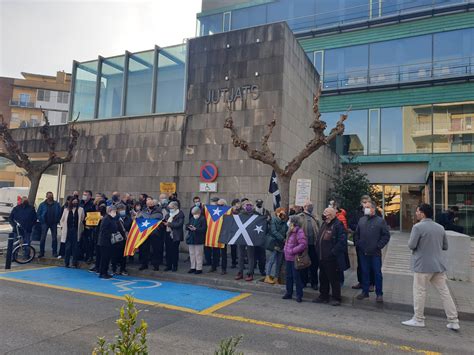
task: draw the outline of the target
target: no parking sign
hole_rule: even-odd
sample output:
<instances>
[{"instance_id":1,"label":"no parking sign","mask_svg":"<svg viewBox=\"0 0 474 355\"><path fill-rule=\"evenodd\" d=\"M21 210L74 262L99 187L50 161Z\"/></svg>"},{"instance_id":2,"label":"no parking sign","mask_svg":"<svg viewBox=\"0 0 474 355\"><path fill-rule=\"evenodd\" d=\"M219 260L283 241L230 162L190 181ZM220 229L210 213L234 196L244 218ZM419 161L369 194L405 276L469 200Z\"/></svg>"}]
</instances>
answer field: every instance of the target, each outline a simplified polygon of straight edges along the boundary
<instances>
[{"instance_id":1,"label":"no parking sign","mask_svg":"<svg viewBox=\"0 0 474 355\"><path fill-rule=\"evenodd\" d=\"M211 163L206 163L200 167L200 180L203 182L209 183L215 181L218 175L218 170L215 164Z\"/></svg>"}]
</instances>

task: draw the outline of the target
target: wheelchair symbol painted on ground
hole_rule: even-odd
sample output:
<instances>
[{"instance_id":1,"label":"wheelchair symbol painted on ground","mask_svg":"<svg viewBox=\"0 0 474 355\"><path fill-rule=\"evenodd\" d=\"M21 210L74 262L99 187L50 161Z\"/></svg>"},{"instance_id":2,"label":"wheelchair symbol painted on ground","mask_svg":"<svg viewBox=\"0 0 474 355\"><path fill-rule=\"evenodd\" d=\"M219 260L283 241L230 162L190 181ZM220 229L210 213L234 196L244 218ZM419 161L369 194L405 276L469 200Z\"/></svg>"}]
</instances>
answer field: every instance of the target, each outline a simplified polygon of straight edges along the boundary
<instances>
[{"instance_id":1,"label":"wheelchair symbol painted on ground","mask_svg":"<svg viewBox=\"0 0 474 355\"><path fill-rule=\"evenodd\" d=\"M156 288L162 286L161 282L149 280L111 280L116 288L117 286L118 292L129 292L134 290L143 289L149 289Z\"/></svg>"}]
</instances>

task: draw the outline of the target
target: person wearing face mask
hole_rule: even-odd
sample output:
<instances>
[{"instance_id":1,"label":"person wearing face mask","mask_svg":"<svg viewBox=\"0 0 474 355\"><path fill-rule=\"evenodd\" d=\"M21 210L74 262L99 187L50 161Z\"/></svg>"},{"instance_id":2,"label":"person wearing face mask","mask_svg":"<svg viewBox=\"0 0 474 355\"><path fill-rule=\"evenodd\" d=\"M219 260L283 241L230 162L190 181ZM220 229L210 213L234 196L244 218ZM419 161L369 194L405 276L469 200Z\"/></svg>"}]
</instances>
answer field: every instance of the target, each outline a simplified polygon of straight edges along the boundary
<instances>
[{"instance_id":1,"label":"person wearing face mask","mask_svg":"<svg viewBox=\"0 0 474 355\"><path fill-rule=\"evenodd\" d=\"M163 252L164 240L159 228L156 228L139 248L139 258L141 265L139 268L140 271L148 268L148 263L151 261L154 271L159 271L159 266L163 259ZM150 219L163 220L163 209L160 207L155 199L147 197L146 208L141 210L142 211L136 216ZM152 253L150 255L150 248L152 249Z\"/></svg>"},{"instance_id":2,"label":"person wearing face mask","mask_svg":"<svg viewBox=\"0 0 474 355\"><path fill-rule=\"evenodd\" d=\"M79 200L80 199L79 192L80 191L74 191L72 195L73 197Z\"/></svg>"},{"instance_id":3,"label":"person wearing face mask","mask_svg":"<svg viewBox=\"0 0 474 355\"><path fill-rule=\"evenodd\" d=\"M100 212L100 219L98 225L94 228L93 232L93 236L95 252L95 262L94 266L89 269L90 272L94 272L99 274L100 265L101 257L101 249L98 244L98 240L100 235L100 228L102 221L106 214L106 208L107 208L105 199L100 198L93 201L96 208L96 212Z\"/></svg>"},{"instance_id":4,"label":"person wearing face mask","mask_svg":"<svg viewBox=\"0 0 474 355\"><path fill-rule=\"evenodd\" d=\"M319 303L329 303L330 299L329 291L331 290L333 300L331 304L338 307L341 303L341 292L340 271L345 271L348 267L345 256L347 249L347 236L343 224L336 217L337 210L331 207L327 207L324 211L325 220L321 227L316 239L316 252L320 270L319 274L320 288L320 295L312 302Z\"/></svg>"},{"instance_id":5,"label":"person wearing face mask","mask_svg":"<svg viewBox=\"0 0 474 355\"><path fill-rule=\"evenodd\" d=\"M72 255L72 262L74 267L78 267L78 245L79 239L83 230L83 223L85 216L83 208L80 207L78 198L73 197L68 204L68 206L63 212L60 223L62 228L61 235L61 242L65 243L65 265L68 269L70 266L70 260Z\"/></svg>"},{"instance_id":6,"label":"person wearing face mask","mask_svg":"<svg viewBox=\"0 0 474 355\"><path fill-rule=\"evenodd\" d=\"M264 246L255 246L255 254L256 266L258 266L261 276L266 276L266 250ZM257 199L255 203L255 212L258 214L267 218L267 227L271 220L271 213L263 206L264 202L260 199Z\"/></svg>"},{"instance_id":7,"label":"person wearing face mask","mask_svg":"<svg viewBox=\"0 0 474 355\"><path fill-rule=\"evenodd\" d=\"M237 254L237 247L236 245L232 245L230 246L231 254L231 268L234 269L237 267L237 259L238 261ZM231 213L233 214L237 214L241 213L241 204L239 199L233 199L231 203L232 208L231 209Z\"/></svg>"},{"instance_id":8,"label":"person wearing face mask","mask_svg":"<svg viewBox=\"0 0 474 355\"><path fill-rule=\"evenodd\" d=\"M373 270L375 277L375 282L376 302L383 303L382 264L381 250L387 245L390 239L390 234L384 219L376 215L376 204L373 202L366 202L364 205L364 217L361 218L354 234L354 242L359 251L362 273L362 292L357 297L358 301L369 297L370 271Z\"/></svg>"},{"instance_id":9,"label":"person wearing face mask","mask_svg":"<svg viewBox=\"0 0 474 355\"><path fill-rule=\"evenodd\" d=\"M100 251L99 278L108 279L112 278L108 271L110 262L113 254L113 247L111 240L113 235L117 233L122 233L121 229L120 231L117 216L117 210L116 206L107 206L106 210L106 214L101 221L98 244Z\"/></svg>"},{"instance_id":10,"label":"person wearing face mask","mask_svg":"<svg viewBox=\"0 0 474 355\"><path fill-rule=\"evenodd\" d=\"M59 203L54 200L53 192L47 192L45 201L40 204L38 210L38 219L41 225L41 229L40 252L38 258L44 257L45 251L46 238L49 230L51 231L52 247L52 256L57 257L58 246L57 243L57 232L58 224L61 218L61 207Z\"/></svg>"},{"instance_id":11,"label":"person wearing face mask","mask_svg":"<svg viewBox=\"0 0 474 355\"><path fill-rule=\"evenodd\" d=\"M235 279L239 280L243 279L244 266L245 262L245 256L247 256L248 262L248 271L245 280L249 282L253 281L254 277L255 261L255 247L246 245L237 245L238 263L238 267L239 271ZM245 200L242 204L242 215L252 215L256 213L253 205L251 201Z\"/></svg>"},{"instance_id":12,"label":"person wearing face mask","mask_svg":"<svg viewBox=\"0 0 474 355\"><path fill-rule=\"evenodd\" d=\"M27 196L23 196L20 204L14 207L11 212L9 217L9 221L14 231L16 231L17 223L21 225L20 226L19 231L23 238L23 242L29 245L31 242L31 234L34 226L37 220L37 215L34 206L30 205L29 201ZM30 248L24 249L29 253Z\"/></svg>"},{"instance_id":13,"label":"person wearing face mask","mask_svg":"<svg viewBox=\"0 0 474 355\"><path fill-rule=\"evenodd\" d=\"M185 216L183 212L179 209L179 205L177 201L171 201L168 206L169 210L169 214L167 218L163 223L166 227L168 233L167 238L165 241L166 251L166 258L167 266L164 271L170 271L176 272L178 268L179 254L179 248L180 242L184 240L184 232L183 228L184 226Z\"/></svg>"},{"instance_id":14,"label":"person wearing face mask","mask_svg":"<svg viewBox=\"0 0 474 355\"><path fill-rule=\"evenodd\" d=\"M143 211L146 207L146 201L148 197L149 196L145 193L141 193L138 198L138 204L139 202Z\"/></svg>"},{"instance_id":15,"label":"person wearing face mask","mask_svg":"<svg viewBox=\"0 0 474 355\"><path fill-rule=\"evenodd\" d=\"M189 248L190 260L191 267L188 273L201 274L203 265L204 245L207 228L205 217L203 216L201 208L198 206L194 206L191 210L191 217L187 226L188 234L186 240L186 242Z\"/></svg>"},{"instance_id":16,"label":"person wearing face mask","mask_svg":"<svg viewBox=\"0 0 474 355\"><path fill-rule=\"evenodd\" d=\"M304 269L300 271L302 282L305 288L308 282L309 282L314 290L318 290L318 259L316 255L316 238L318 234L319 230L319 222L313 214L314 207L311 201L307 201L303 208L303 212L298 215L301 217L302 227L308 240L308 254L311 260L311 264L309 268Z\"/></svg>"},{"instance_id":17,"label":"person wearing face mask","mask_svg":"<svg viewBox=\"0 0 474 355\"><path fill-rule=\"evenodd\" d=\"M111 250L112 250L111 259L112 271L114 275L128 275L126 268L126 258L124 254L127 233L130 229L132 223L131 219L127 213L126 206L121 203L116 205L117 210L117 214L115 218L117 224L118 230L122 235L124 237L123 241L113 244Z\"/></svg>"},{"instance_id":18,"label":"person wearing face mask","mask_svg":"<svg viewBox=\"0 0 474 355\"><path fill-rule=\"evenodd\" d=\"M193 199L192 205L189 212L188 220L192 221L190 220L193 218L192 211L194 207L196 207L200 208L201 212L202 215L203 213L203 208L200 197L199 196L195 196Z\"/></svg>"},{"instance_id":19,"label":"person wearing face mask","mask_svg":"<svg viewBox=\"0 0 474 355\"><path fill-rule=\"evenodd\" d=\"M276 209L275 214L270 223L270 230L266 238L265 247L271 254L266 265L266 276L263 282L270 284L279 284L279 279L281 267L283 260L283 249L286 236L288 231L287 218L285 209L280 207Z\"/></svg>"},{"instance_id":20,"label":"person wearing face mask","mask_svg":"<svg viewBox=\"0 0 474 355\"><path fill-rule=\"evenodd\" d=\"M88 223L88 214L92 212L96 212L96 208L92 199L92 191L88 190L84 190L82 196L80 206L84 209L85 217L86 215L84 228L80 242L80 247L81 257L89 263L92 262L94 254L95 244L93 236L93 231L96 226L93 226Z\"/></svg>"},{"instance_id":21,"label":"person wearing face mask","mask_svg":"<svg viewBox=\"0 0 474 355\"><path fill-rule=\"evenodd\" d=\"M120 193L118 191L114 191L110 200L107 200L107 206L118 205L116 204L120 203Z\"/></svg>"}]
</instances>

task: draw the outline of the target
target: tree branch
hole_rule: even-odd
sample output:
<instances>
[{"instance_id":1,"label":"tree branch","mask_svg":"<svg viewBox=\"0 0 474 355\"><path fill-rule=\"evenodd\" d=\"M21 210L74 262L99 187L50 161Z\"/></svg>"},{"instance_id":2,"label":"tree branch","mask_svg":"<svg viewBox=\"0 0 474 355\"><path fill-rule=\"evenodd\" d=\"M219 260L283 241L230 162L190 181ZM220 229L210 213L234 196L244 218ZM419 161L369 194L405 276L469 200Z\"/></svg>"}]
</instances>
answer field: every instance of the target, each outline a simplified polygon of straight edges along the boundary
<instances>
[{"instance_id":1,"label":"tree branch","mask_svg":"<svg viewBox=\"0 0 474 355\"><path fill-rule=\"evenodd\" d=\"M3 115L0 114L0 137L3 142L4 147L4 151L0 153L0 157L2 157L12 161L19 167L27 170L31 168L31 164L29 156L23 152L18 144L12 136L9 128L7 123L5 123Z\"/></svg>"}]
</instances>

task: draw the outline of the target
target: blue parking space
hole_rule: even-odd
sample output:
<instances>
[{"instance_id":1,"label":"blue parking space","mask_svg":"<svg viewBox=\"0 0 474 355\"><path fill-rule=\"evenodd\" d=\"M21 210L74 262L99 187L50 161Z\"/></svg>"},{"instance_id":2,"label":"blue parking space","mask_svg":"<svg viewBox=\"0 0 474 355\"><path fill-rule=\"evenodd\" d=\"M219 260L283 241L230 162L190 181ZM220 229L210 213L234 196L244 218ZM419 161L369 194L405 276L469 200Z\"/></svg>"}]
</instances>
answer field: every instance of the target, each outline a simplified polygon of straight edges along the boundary
<instances>
[{"instance_id":1,"label":"blue parking space","mask_svg":"<svg viewBox=\"0 0 474 355\"><path fill-rule=\"evenodd\" d=\"M202 286L191 285L130 276L118 276L111 279L99 279L96 274L78 269L68 269L60 267L53 267L40 269L32 269L1 274L1 278L26 283L33 283L41 286L81 291L84 293L109 295L115 297L122 297L128 293L138 300L170 306L198 312L214 307L222 303L232 303L232 299L238 299L242 294L235 292L224 291Z\"/></svg>"}]
</instances>

